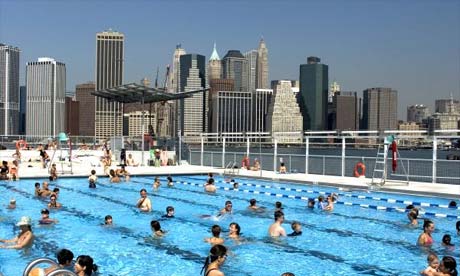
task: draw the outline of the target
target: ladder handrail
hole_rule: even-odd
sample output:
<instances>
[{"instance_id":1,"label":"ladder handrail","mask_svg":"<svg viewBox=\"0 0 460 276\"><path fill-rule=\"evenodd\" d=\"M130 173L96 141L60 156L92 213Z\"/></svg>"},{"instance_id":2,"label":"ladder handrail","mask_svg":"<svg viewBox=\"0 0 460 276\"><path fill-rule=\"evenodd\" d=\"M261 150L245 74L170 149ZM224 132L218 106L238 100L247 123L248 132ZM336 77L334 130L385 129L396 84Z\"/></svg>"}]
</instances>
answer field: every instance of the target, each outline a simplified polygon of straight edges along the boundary
<instances>
[{"instance_id":1,"label":"ladder handrail","mask_svg":"<svg viewBox=\"0 0 460 276\"><path fill-rule=\"evenodd\" d=\"M33 267L37 265L37 264L44 263L48 263L52 265L58 266L58 264L53 260L49 258L43 257L32 260L28 265L27 265L23 273L23 276L28 276Z\"/></svg>"},{"instance_id":2,"label":"ladder handrail","mask_svg":"<svg viewBox=\"0 0 460 276\"><path fill-rule=\"evenodd\" d=\"M52 276L64 274L65 275L77 276L78 275L74 272L66 269L58 269L54 271L53 271L46 275L47 276Z\"/></svg>"}]
</instances>

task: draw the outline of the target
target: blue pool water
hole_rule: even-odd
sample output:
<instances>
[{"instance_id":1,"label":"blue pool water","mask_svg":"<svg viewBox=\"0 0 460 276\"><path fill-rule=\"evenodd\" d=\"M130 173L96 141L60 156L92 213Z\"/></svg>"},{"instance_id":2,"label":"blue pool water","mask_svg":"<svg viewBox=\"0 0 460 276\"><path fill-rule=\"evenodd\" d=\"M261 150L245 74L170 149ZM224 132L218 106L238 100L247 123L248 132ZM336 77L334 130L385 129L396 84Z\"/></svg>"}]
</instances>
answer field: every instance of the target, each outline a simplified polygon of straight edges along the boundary
<instances>
[{"instance_id":1,"label":"blue pool water","mask_svg":"<svg viewBox=\"0 0 460 276\"><path fill-rule=\"evenodd\" d=\"M204 194L202 185L207 176L176 176L174 188L166 187L165 177L161 178L163 185L157 192L152 191L153 177L133 177L130 183L110 184L107 179L100 179L97 189L88 189L87 179L79 178L60 179L50 184L51 188L60 187L59 202L63 203L63 208L51 211L50 217L58 219L59 223L53 226L39 226L40 210L46 206L46 202L34 197L34 183L38 180L22 180L18 182L0 182L0 238L11 238L18 234L18 227L14 226L21 216L30 215L33 220L33 229L36 239L31 250L12 250L0 249L0 273L6 276L21 275L26 264L35 258L46 256L54 259L55 252L60 248L69 248L76 255L91 255L99 266L101 275L198 275L211 245L204 242L204 238L211 236L210 227L218 223L225 231L222 236L226 238L229 222L238 222L244 239L240 242L226 239L225 243L231 251L222 269L226 275L255 275L278 276L287 271L300 275L415 275L426 266L426 251L414 246L422 228L422 220L418 228L408 228L406 215L394 208L404 208L406 204L401 201L411 201L429 203L435 206L422 207L424 212L449 215L445 218L433 217L436 226L434 251L441 256L448 254L459 258L458 248L452 253L439 246L443 234L451 234L454 244L460 244L455 229L455 217L459 215L458 209L442 208L450 201L446 199L361 191L346 192L330 187L281 183L250 179L236 179L240 184L239 190L234 190L220 177L216 177L218 192L214 195ZM275 201L283 201L286 221L283 225L287 232L291 233L290 224L294 219L302 223L303 236L275 239L267 238L267 229L273 221L273 210ZM321 193L339 192L339 202L332 213L307 210L306 201L297 197L316 197ZM163 238L151 238L150 221L162 217L168 204L175 207L175 219L161 219L161 227L168 232ZM149 214L139 213L135 207L140 188L146 188L152 201L154 211ZM234 214L218 220L200 218L204 214L215 215L227 199L233 202ZM254 214L246 209L250 198L256 198L259 205L267 207L267 212ZM112 214L115 226L109 228L100 226L107 214ZM18 207L13 210L5 209L6 205L11 198L16 198ZM372 206L388 207L388 210L374 210Z\"/></svg>"}]
</instances>

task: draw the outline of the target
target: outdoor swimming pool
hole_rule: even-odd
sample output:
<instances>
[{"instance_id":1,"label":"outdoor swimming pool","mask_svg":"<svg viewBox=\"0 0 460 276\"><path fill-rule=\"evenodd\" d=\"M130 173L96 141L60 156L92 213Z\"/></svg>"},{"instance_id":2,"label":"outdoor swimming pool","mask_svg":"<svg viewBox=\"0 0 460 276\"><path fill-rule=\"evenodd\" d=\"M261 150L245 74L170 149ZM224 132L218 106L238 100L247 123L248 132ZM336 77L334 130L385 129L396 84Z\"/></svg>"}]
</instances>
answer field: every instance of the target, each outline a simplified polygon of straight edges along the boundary
<instances>
[{"instance_id":1,"label":"outdoor swimming pool","mask_svg":"<svg viewBox=\"0 0 460 276\"><path fill-rule=\"evenodd\" d=\"M428 213L446 214L446 218L432 217L436 225L434 251L441 256L452 255L459 259L458 247L455 252L447 251L439 245L443 234L451 234L454 244L459 244L459 239L455 231L458 209L446 208L449 200L445 199L360 191L345 192L329 187L280 183L251 179L236 179L240 184L239 190L234 190L220 177L215 177L219 191L214 195L204 194L202 185L207 176L176 176L174 188L166 187L166 177L161 177L163 186L156 192L152 191L153 177L133 177L130 183L110 184L107 178L100 178L97 189L89 189L86 178L63 178L50 184L50 188L60 187L59 202L63 203L63 208L51 211L50 217L60 220L58 224L51 226L39 226L40 210L46 207L47 202L34 197L34 182L43 180L22 180L18 182L0 182L0 238L11 238L19 233L15 225L21 216L31 216L36 239L31 250L12 250L0 249L0 272L7 276L22 275L23 268L33 259L44 256L55 259L55 252L60 248L71 249L75 255L91 255L100 268L100 275L198 275L211 246L202 240L211 236L210 227L218 223L225 231L222 236L226 238L229 222L237 222L241 227L243 240L239 242L226 239L225 244L231 251L222 269L226 275L251 275L278 276L287 271L300 275L415 275L426 266L426 252L415 245L418 236L422 231L422 221L417 229L408 227L406 215L393 208L403 208L412 201L432 204L421 208ZM283 202L286 221L283 225L287 232L291 232L290 223L295 220L302 222L303 236L274 239L267 237L267 229L273 221L273 210L275 201ZM307 210L305 198L317 196L321 193L335 192L341 195L333 213ZM168 232L164 238L151 238L150 221L159 219L169 204L175 207L175 219L160 219L161 227ZM154 211L148 214L138 212L135 206L141 188L146 188L152 201ZM205 214L215 214L223 207L226 200L232 200L234 213L219 220L200 218ZM259 205L267 207L267 212L254 214L246 209L250 198L256 198ZM113 215L114 227L101 227L106 214ZM11 198L15 198L18 206L13 211L4 208Z\"/></svg>"}]
</instances>

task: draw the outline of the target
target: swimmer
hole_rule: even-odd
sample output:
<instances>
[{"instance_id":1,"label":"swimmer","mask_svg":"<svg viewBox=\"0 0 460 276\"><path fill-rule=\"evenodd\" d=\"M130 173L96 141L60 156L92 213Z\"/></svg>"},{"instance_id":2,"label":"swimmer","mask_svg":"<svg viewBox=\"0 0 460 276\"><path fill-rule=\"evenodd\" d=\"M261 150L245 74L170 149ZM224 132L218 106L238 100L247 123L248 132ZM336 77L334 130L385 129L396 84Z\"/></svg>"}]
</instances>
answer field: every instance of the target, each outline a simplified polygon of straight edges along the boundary
<instances>
[{"instance_id":1,"label":"swimmer","mask_svg":"<svg viewBox=\"0 0 460 276\"><path fill-rule=\"evenodd\" d=\"M230 201L226 201L225 203L225 207L220 210L219 215L219 216L228 214L232 214L233 209L232 208L232 202Z\"/></svg>"},{"instance_id":2,"label":"swimmer","mask_svg":"<svg viewBox=\"0 0 460 276\"><path fill-rule=\"evenodd\" d=\"M282 203L280 201L276 201L278 202L275 202L275 212L277 211L281 211L283 210Z\"/></svg>"},{"instance_id":3,"label":"swimmer","mask_svg":"<svg viewBox=\"0 0 460 276\"><path fill-rule=\"evenodd\" d=\"M333 211L334 209L334 200L332 196L333 195L329 195L327 198L327 204L324 208L323 210L328 211Z\"/></svg>"},{"instance_id":4,"label":"swimmer","mask_svg":"<svg viewBox=\"0 0 460 276\"><path fill-rule=\"evenodd\" d=\"M163 218L174 218L174 215L175 211L173 206L168 206L166 209L166 214L161 217Z\"/></svg>"},{"instance_id":5,"label":"swimmer","mask_svg":"<svg viewBox=\"0 0 460 276\"><path fill-rule=\"evenodd\" d=\"M60 189L56 187L53 189L53 190L52 194L57 196L56 197L57 199L59 196Z\"/></svg>"},{"instance_id":6,"label":"swimmer","mask_svg":"<svg viewBox=\"0 0 460 276\"><path fill-rule=\"evenodd\" d=\"M314 209L315 204L315 200L313 198L309 198L308 200L307 207L310 209Z\"/></svg>"},{"instance_id":7,"label":"swimmer","mask_svg":"<svg viewBox=\"0 0 460 276\"><path fill-rule=\"evenodd\" d=\"M115 170L111 169L110 168L109 174L110 182L113 183L119 183L121 181L119 177L115 172Z\"/></svg>"},{"instance_id":8,"label":"swimmer","mask_svg":"<svg viewBox=\"0 0 460 276\"><path fill-rule=\"evenodd\" d=\"M146 189L141 189L140 192L141 198L137 201L136 206L136 207L140 209L141 212L150 212L152 209L151 201L150 200L147 196L147 192Z\"/></svg>"},{"instance_id":9,"label":"swimmer","mask_svg":"<svg viewBox=\"0 0 460 276\"><path fill-rule=\"evenodd\" d=\"M324 197L323 196L319 196L318 199L317 208L321 210L324 210L325 209L327 205L324 201Z\"/></svg>"},{"instance_id":10,"label":"swimmer","mask_svg":"<svg viewBox=\"0 0 460 276\"><path fill-rule=\"evenodd\" d=\"M456 224L457 235L460 235L460 221L457 221Z\"/></svg>"},{"instance_id":11,"label":"swimmer","mask_svg":"<svg viewBox=\"0 0 460 276\"><path fill-rule=\"evenodd\" d=\"M40 196L45 197L51 196L52 192L49 188L49 186L48 182L44 181L42 184L42 188L41 191Z\"/></svg>"},{"instance_id":12,"label":"swimmer","mask_svg":"<svg viewBox=\"0 0 460 276\"><path fill-rule=\"evenodd\" d=\"M249 200L250 204L248 207L249 210L258 210L259 208L260 207L256 205L257 203L256 199L253 198L252 200L251 198L250 202Z\"/></svg>"},{"instance_id":13,"label":"swimmer","mask_svg":"<svg viewBox=\"0 0 460 276\"><path fill-rule=\"evenodd\" d=\"M451 239L451 235L447 234L446 234L442 237L442 241L441 245L445 247L447 249L453 251L455 249L455 245L453 243L452 245Z\"/></svg>"},{"instance_id":14,"label":"swimmer","mask_svg":"<svg viewBox=\"0 0 460 276\"><path fill-rule=\"evenodd\" d=\"M413 208L408 212L407 216L410 222L410 225L413 226L417 226L418 224L417 217L418 219L419 212L418 208Z\"/></svg>"},{"instance_id":15,"label":"swimmer","mask_svg":"<svg viewBox=\"0 0 460 276\"><path fill-rule=\"evenodd\" d=\"M457 205L456 201L452 200L451 202L450 200L448 207L451 208L456 208L457 206Z\"/></svg>"},{"instance_id":16,"label":"swimmer","mask_svg":"<svg viewBox=\"0 0 460 276\"><path fill-rule=\"evenodd\" d=\"M39 220L39 224L44 224L42 225L49 224L57 223L58 221L49 217L49 210L45 208L41 210L41 217L43 217Z\"/></svg>"},{"instance_id":17,"label":"swimmer","mask_svg":"<svg viewBox=\"0 0 460 276\"><path fill-rule=\"evenodd\" d=\"M8 206L7 205L7 209L15 209L16 207L16 201L15 199L11 199Z\"/></svg>"},{"instance_id":18,"label":"swimmer","mask_svg":"<svg viewBox=\"0 0 460 276\"><path fill-rule=\"evenodd\" d=\"M104 219L104 225L107 226L112 226L113 224L113 219L111 215L106 215Z\"/></svg>"},{"instance_id":19,"label":"swimmer","mask_svg":"<svg viewBox=\"0 0 460 276\"><path fill-rule=\"evenodd\" d=\"M0 243L11 243L14 245L0 245L0 248L15 249L22 249L31 246L34 240L34 237L31 226L31 218L26 216L23 216L19 222L16 225L20 227L21 232L18 236L12 239L8 240L0 239Z\"/></svg>"},{"instance_id":20,"label":"swimmer","mask_svg":"<svg viewBox=\"0 0 460 276\"><path fill-rule=\"evenodd\" d=\"M282 276L294 276L296 275L290 272L286 272L281 275Z\"/></svg>"},{"instance_id":21,"label":"swimmer","mask_svg":"<svg viewBox=\"0 0 460 276\"><path fill-rule=\"evenodd\" d=\"M418 239L417 244L421 246L429 246L433 245L434 242L432 236L433 231L434 233L435 226L433 222L429 220L425 220L424 222L423 229L423 233L421 234L420 235Z\"/></svg>"},{"instance_id":22,"label":"swimmer","mask_svg":"<svg viewBox=\"0 0 460 276\"><path fill-rule=\"evenodd\" d=\"M238 239L240 238L240 234L241 228L238 223L232 222L229 226L229 232L228 237L234 239Z\"/></svg>"},{"instance_id":23,"label":"swimmer","mask_svg":"<svg viewBox=\"0 0 460 276\"><path fill-rule=\"evenodd\" d=\"M158 189L161 185L160 179L159 177L155 177L154 182L152 186L152 189L155 191L159 190Z\"/></svg>"},{"instance_id":24,"label":"swimmer","mask_svg":"<svg viewBox=\"0 0 460 276\"><path fill-rule=\"evenodd\" d=\"M284 222L284 213L281 211L275 211L274 216L275 222L269 227L268 232L271 237L273 237L286 236L286 232L284 228L280 225Z\"/></svg>"},{"instance_id":25,"label":"swimmer","mask_svg":"<svg viewBox=\"0 0 460 276\"><path fill-rule=\"evenodd\" d=\"M41 196L42 192L42 190L40 188L40 184L41 183L37 182L35 184L35 196Z\"/></svg>"},{"instance_id":26,"label":"swimmer","mask_svg":"<svg viewBox=\"0 0 460 276\"><path fill-rule=\"evenodd\" d=\"M50 202L48 204L48 208L58 208L62 207L62 204L56 201L57 199L56 195L52 194L50 197Z\"/></svg>"},{"instance_id":27,"label":"swimmer","mask_svg":"<svg viewBox=\"0 0 460 276\"><path fill-rule=\"evenodd\" d=\"M213 245L219 244L223 244L224 242L224 241L221 237L220 239L221 227L218 225L213 225L211 229L211 230L213 237L207 238L204 239L204 241L209 243Z\"/></svg>"},{"instance_id":28,"label":"swimmer","mask_svg":"<svg viewBox=\"0 0 460 276\"><path fill-rule=\"evenodd\" d=\"M96 184L97 180L98 179L96 175L96 171L95 170L91 170L91 174L88 178L89 186L89 188L96 188Z\"/></svg>"},{"instance_id":29,"label":"swimmer","mask_svg":"<svg viewBox=\"0 0 460 276\"><path fill-rule=\"evenodd\" d=\"M151 228L153 232L153 235L156 237L161 237L165 235L165 233L161 228L160 222L155 220L154 220L150 222Z\"/></svg>"},{"instance_id":30,"label":"swimmer","mask_svg":"<svg viewBox=\"0 0 460 276\"><path fill-rule=\"evenodd\" d=\"M98 266L96 265L91 257L87 255L81 255L79 256L78 256L74 266L74 270L77 275L78 276L92 276L93 272L97 272Z\"/></svg>"},{"instance_id":31,"label":"swimmer","mask_svg":"<svg viewBox=\"0 0 460 276\"><path fill-rule=\"evenodd\" d=\"M444 256L442 259L441 263L440 263L436 272L430 272L432 271L427 272L423 271L421 273L422 275L431 276L456 276L458 275L457 268L456 270L457 265L455 260L453 257L449 256Z\"/></svg>"},{"instance_id":32,"label":"swimmer","mask_svg":"<svg viewBox=\"0 0 460 276\"><path fill-rule=\"evenodd\" d=\"M210 178L209 178L207 182L206 182L204 186L204 190L209 193L215 193L217 189L214 183L214 179L212 177Z\"/></svg>"},{"instance_id":33,"label":"swimmer","mask_svg":"<svg viewBox=\"0 0 460 276\"><path fill-rule=\"evenodd\" d=\"M238 182L234 182L236 183L233 183L233 189L236 189L234 190L238 189L239 186Z\"/></svg>"},{"instance_id":34,"label":"swimmer","mask_svg":"<svg viewBox=\"0 0 460 276\"><path fill-rule=\"evenodd\" d=\"M205 261L205 263L200 273L200 275L204 272L204 276L224 276L224 273L219 270L225 261L227 257L227 248L224 246L219 244L212 246L212 247Z\"/></svg>"},{"instance_id":35,"label":"swimmer","mask_svg":"<svg viewBox=\"0 0 460 276\"><path fill-rule=\"evenodd\" d=\"M433 253L432 253L428 255L427 259L428 265L425 270L424 270L419 274L430 273L437 272L437 270L439 266L439 259L437 255Z\"/></svg>"},{"instance_id":36,"label":"swimmer","mask_svg":"<svg viewBox=\"0 0 460 276\"><path fill-rule=\"evenodd\" d=\"M302 231L300 222L296 221L294 221L293 223L292 221L291 227L293 231L293 232L287 235L288 236L298 236L302 235Z\"/></svg>"},{"instance_id":37,"label":"swimmer","mask_svg":"<svg viewBox=\"0 0 460 276\"><path fill-rule=\"evenodd\" d=\"M174 184L173 180L171 176L168 176L167 179L167 186L169 187L173 187L174 185Z\"/></svg>"}]
</instances>

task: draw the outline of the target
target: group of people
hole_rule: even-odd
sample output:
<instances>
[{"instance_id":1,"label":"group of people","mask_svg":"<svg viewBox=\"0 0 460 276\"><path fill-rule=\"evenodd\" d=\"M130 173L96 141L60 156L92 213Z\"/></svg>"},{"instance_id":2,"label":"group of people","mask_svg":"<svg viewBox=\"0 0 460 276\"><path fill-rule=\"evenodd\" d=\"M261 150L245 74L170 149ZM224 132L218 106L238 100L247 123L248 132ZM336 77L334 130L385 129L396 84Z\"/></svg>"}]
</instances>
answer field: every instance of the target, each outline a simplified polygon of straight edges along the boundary
<instances>
[{"instance_id":1,"label":"group of people","mask_svg":"<svg viewBox=\"0 0 460 276\"><path fill-rule=\"evenodd\" d=\"M19 179L18 173L19 169L19 164L17 160L14 160L10 162L3 160L0 169L0 180L12 180L14 181Z\"/></svg>"}]
</instances>

